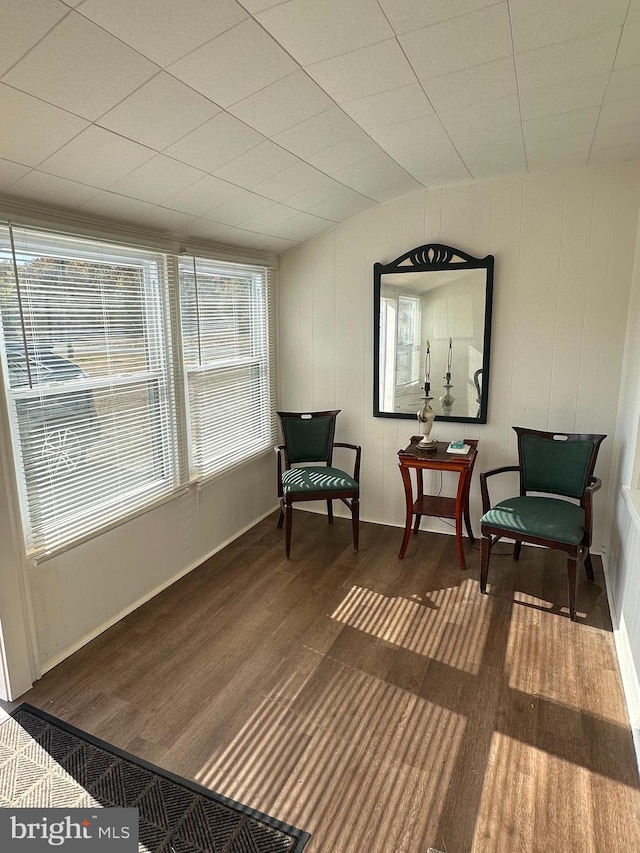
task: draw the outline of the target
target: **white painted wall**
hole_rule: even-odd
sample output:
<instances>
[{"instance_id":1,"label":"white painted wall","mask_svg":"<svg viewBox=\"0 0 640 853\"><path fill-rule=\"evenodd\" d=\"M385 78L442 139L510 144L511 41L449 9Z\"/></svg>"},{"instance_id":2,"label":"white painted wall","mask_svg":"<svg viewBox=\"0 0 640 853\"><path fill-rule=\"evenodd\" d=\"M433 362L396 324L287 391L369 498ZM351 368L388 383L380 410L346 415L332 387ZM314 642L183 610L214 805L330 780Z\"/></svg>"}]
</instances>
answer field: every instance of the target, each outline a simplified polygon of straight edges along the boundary
<instances>
[{"instance_id":1,"label":"white painted wall","mask_svg":"<svg viewBox=\"0 0 640 853\"><path fill-rule=\"evenodd\" d=\"M638 757L640 763L640 469L640 234L639 223L625 346L609 509L611 530L610 542L605 561L617 646Z\"/></svg>"},{"instance_id":2,"label":"white painted wall","mask_svg":"<svg viewBox=\"0 0 640 853\"><path fill-rule=\"evenodd\" d=\"M373 326L372 269L374 261L388 262L413 247L430 242L447 243L477 256L495 255L494 305L488 424L480 425L435 423L439 439L467 437L480 439L479 471L516 461L514 424L544 429L607 433L596 470L604 485L596 497L594 543L596 551L605 539L606 498L609 493L620 380L640 195L640 163L428 190L373 208L333 231L289 252L282 260L279 281L279 405L286 410L341 408L337 438L363 444L361 515L365 520L404 525L404 499L395 454L417 430L414 421L372 417ZM471 515L477 531L481 508L477 475L473 481ZM455 477L445 477L443 494L454 494ZM491 496L498 500L516 485L507 482ZM437 520L423 520L423 526L450 531Z\"/></svg>"}]
</instances>

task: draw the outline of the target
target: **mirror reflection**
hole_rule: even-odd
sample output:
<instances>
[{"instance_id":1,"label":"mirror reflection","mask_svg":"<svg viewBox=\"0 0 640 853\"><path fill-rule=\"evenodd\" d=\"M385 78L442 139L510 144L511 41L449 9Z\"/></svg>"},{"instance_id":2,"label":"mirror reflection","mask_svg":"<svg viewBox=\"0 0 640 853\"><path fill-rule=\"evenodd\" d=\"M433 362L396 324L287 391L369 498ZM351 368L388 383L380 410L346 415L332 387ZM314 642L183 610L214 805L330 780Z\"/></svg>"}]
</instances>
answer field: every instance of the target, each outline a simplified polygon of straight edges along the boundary
<instances>
[{"instance_id":1,"label":"mirror reflection","mask_svg":"<svg viewBox=\"0 0 640 853\"><path fill-rule=\"evenodd\" d=\"M377 328L375 361L374 415L394 417L414 417L421 407L427 385L437 419L486 422L492 277L492 258L477 259L449 247L432 245L421 247L385 266L377 263L374 268L375 298Z\"/></svg>"}]
</instances>

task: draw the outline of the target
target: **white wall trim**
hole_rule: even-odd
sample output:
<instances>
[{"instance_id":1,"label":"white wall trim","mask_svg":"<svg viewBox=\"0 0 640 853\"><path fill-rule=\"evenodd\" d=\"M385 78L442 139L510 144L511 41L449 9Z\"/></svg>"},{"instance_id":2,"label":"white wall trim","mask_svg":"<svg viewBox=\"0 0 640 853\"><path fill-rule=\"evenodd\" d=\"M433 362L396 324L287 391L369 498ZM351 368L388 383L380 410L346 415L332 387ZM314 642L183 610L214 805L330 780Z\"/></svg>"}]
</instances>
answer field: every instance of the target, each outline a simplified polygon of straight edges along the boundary
<instances>
[{"instance_id":1,"label":"white wall trim","mask_svg":"<svg viewBox=\"0 0 640 853\"><path fill-rule=\"evenodd\" d=\"M53 658L42 667L41 674L43 675L73 654L138 608L205 562L232 542L252 528L278 508L277 503L253 521L243 527L226 540L179 572L144 595L130 605L120 611L97 628L91 631L79 640L70 646L65 648L63 652Z\"/></svg>"},{"instance_id":2,"label":"white wall trim","mask_svg":"<svg viewBox=\"0 0 640 853\"><path fill-rule=\"evenodd\" d=\"M640 681L636 670L624 617L619 617L611 589L609 574L608 554L603 552L602 557L606 591L613 627L614 638L624 694L630 722L637 763L640 772Z\"/></svg>"}]
</instances>

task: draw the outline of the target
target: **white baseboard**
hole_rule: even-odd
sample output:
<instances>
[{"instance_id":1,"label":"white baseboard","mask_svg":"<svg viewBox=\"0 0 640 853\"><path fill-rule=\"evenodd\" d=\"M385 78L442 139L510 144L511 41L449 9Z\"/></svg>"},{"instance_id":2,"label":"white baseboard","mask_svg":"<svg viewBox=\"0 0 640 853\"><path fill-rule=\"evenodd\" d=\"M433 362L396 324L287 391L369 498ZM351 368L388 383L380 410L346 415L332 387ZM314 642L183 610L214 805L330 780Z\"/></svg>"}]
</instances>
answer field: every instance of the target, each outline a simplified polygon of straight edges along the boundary
<instances>
[{"instance_id":1,"label":"white baseboard","mask_svg":"<svg viewBox=\"0 0 640 853\"><path fill-rule=\"evenodd\" d=\"M624 617L619 618L610 586L607 554L603 552L602 557L608 602L614 631L614 637L624 693L632 732L637 764L640 773L640 681L635 665Z\"/></svg>"}]
</instances>

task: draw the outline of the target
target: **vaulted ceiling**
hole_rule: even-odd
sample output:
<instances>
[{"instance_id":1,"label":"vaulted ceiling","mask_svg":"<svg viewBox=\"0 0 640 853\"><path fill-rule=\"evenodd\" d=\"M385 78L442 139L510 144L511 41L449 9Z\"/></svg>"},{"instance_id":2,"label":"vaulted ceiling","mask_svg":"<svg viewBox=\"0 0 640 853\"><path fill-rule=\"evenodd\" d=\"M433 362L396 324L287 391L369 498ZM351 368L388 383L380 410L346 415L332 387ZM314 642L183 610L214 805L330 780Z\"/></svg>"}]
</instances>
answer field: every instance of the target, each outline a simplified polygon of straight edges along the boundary
<instances>
[{"instance_id":1,"label":"vaulted ceiling","mask_svg":"<svg viewBox=\"0 0 640 853\"><path fill-rule=\"evenodd\" d=\"M640 158L640 0L191 0L0 0L0 194L8 199L56 207L157 232L179 240L197 240L280 253L375 204L426 187L531 172Z\"/></svg>"}]
</instances>

